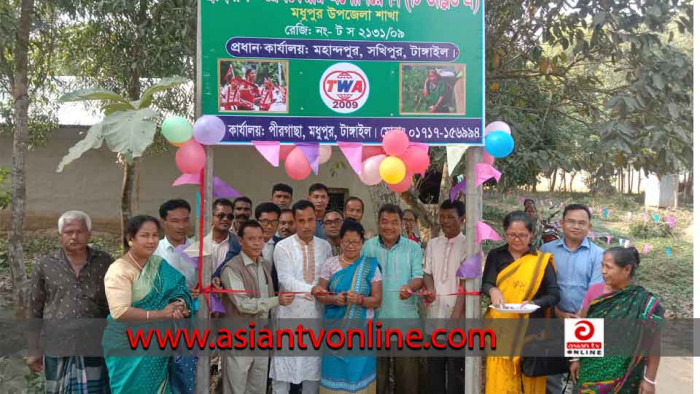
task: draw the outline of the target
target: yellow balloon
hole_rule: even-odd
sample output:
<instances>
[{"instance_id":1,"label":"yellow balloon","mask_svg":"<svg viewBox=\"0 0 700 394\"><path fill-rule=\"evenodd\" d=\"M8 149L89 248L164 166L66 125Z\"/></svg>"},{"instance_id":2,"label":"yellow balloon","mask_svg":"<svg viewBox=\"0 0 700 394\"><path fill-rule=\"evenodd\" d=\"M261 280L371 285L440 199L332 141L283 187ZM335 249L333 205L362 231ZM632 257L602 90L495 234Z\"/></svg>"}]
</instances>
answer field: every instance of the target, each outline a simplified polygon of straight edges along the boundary
<instances>
[{"instance_id":1,"label":"yellow balloon","mask_svg":"<svg viewBox=\"0 0 700 394\"><path fill-rule=\"evenodd\" d=\"M379 172L381 177L386 183L394 185L399 183L405 178L406 174L406 167L404 162L400 158L393 156L387 156L380 164Z\"/></svg>"}]
</instances>

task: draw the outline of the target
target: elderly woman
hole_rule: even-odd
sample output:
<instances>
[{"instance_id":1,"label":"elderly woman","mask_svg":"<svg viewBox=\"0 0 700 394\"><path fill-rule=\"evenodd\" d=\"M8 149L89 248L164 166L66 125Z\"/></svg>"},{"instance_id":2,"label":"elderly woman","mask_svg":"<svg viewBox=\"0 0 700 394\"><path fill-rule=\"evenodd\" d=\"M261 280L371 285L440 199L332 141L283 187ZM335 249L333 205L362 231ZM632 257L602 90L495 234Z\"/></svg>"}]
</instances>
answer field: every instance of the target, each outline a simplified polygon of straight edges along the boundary
<instances>
[{"instance_id":1,"label":"elderly woman","mask_svg":"<svg viewBox=\"0 0 700 394\"><path fill-rule=\"evenodd\" d=\"M126 327L122 322L142 323L161 320L183 319L189 316L192 302L184 276L161 258L153 254L159 244L159 220L150 216L140 215L130 219L125 227L126 239L130 248L126 253L111 264L105 276L105 290L110 312L107 330L104 336L103 343L107 355L105 359L109 373L112 394L127 393L183 393L192 392L194 388L194 381L168 372L173 369L174 357L141 355L125 357L118 355L119 350L129 349L124 333Z\"/></svg>"},{"instance_id":2,"label":"elderly woman","mask_svg":"<svg viewBox=\"0 0 700 394\"><path fill-rule=\"evenodd\" d=\"M377 259L360 256L364 241L364 230L362 225L355 221L344 221L340 231L341 243L341 254L325 261L322 266L318 284L312 291L318 300L326 305L323 319L339 321L354 320L350 323L360 323L374 316L374 310L381 305L382 295L381 273ZM339 392L370 393L376 392L376 356L359 356L341 357L333 354L325 353L322 362L321 393Z\"/></svg>"},{"instance_id":3,"label":"elderly woman","mask_svg":"<svg viewBox=\"0 0 700 394\"><path fill-rule=\"evenodd\" d=\"M485 264L481 292L490 297L491 305L498 306L508 303L524 304L531 303L541 307L531 314L503 313L490 308L485 318L496 319L526 319L530 316L535 317L544 317L546 309L555 306L559 300L559 290L551 254L539 252L532 244L534 225L529 216L522 211L510 212L504 219L503 223L507 244L489 251ZM533 378L525 376L520 373L519 359L511 357L488 357L486 364L486 394L497 393L521 393L521 387L525 394L546 392L546 376ZM518 335L520 339L514 337L513 343L522 345L526 330L520 330L510 335Z\"/></svg>"},{"instance_id":4,"label":"elderly woman","mask_svg":"<svg viewBox=\"0 0 700 394\"><path fill-rule=\"evenodd\" d=\"M658 346L659 337L654 334L655 324L629 324L625 326L627 330L622 337L631 338L630 342L635 344L634 352L628 356L589 357L571 360L570 370L576 384L575 393L639 393L646 394L655 393L656 375L660 360L660 356L649 354L649 348ZM636 321L640 323L652 322L657 323L663 321L664 310L659 302L659 298L642 287L631 282L640 263L639 252L634 248L612 247L603 254L602 273L607 291L601 285L590 289L585 298L593 298L589 305L583 307L587 318L619 319L629 322Z\"/></svg>"}]
</instances>

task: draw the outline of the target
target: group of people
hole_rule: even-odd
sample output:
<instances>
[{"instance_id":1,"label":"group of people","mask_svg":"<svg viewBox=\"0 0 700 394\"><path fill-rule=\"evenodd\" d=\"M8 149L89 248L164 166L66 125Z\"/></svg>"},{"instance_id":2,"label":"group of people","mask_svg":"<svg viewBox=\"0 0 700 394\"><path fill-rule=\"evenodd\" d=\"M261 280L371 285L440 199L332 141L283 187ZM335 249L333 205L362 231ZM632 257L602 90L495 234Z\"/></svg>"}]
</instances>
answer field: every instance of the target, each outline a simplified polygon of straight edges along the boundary
<instances>
[{"instance_id":1,"label":"group of people","mask_svg":"<svg viewBox=\"0 0 700 394\"><path fill-rule=\"evenodd\" d=\"M255 68L246 68L244 78L235 76L232 65L224 76L224 81L228 81L221 88L221 111L286 111L286 88L274 84L270 77L265 76L261 85L255 84L257 75Z\"/></svg>"},{"instance_id":2,"label":"group of people","mask_svg":"<svg viewBox=\"0 0 700 394\"><path fill-rule=\"evenodd\" d=\"M466 281L456 273L467 256L468 239L461 233L466 220L464 202L447 200L438 207L441 234L423 245L416 226L417 214L388 203L380 208L376 219L378 234L370 236L363 226L364 202L355 196L346 199L343 211L328 210L329 193L325 184L312 184L305 198L293 203L293 189L284 183L273 186L270 200L254 205L248 197L214 200L212 226L202 244L205 264L212 264L212 287L222 289L223 317L248 320L263 318L340 320L357 323L365 320L420 319L419 304L424 302L428 319L464 319L465 296L459 294ZM197 265L190 256L199 256L200 246L190 235L190 205L184 200L168 200L160 206L159 219L144 214L131 218L126 227L127 252L117 259L88 246L91 229L91 217L80 211L67 211L58 221L61 249L39 261L33 269L29 308L35 319L107 318L111 322L145 322L190 318L198 307L195 300L201 290ZM480 288L494 306L506 303L532 303L541 307L531 317L577 318L586 316L649 319L662 319L663 311L654 295L631 282L640 259L634 248L613 248L605 252L586 238L591 226L590 212L584 205L567 205L562 218L564 238L537 248L535 238L536 215L519 211L508 214L503 223L507 244L489 251ZM222 357L223 393L272 393L363 392L391 393L390 376L396 393L458 393L464 391L464 358L427 357L427 381L421 381L421 363L418 357L344 356L330 351L319 357L281 356L246 356L224 351ZM196 359L192 356L162 357L54 357L48 355L26 359L32 371L45 370L48 392L131 393L194 392ZM653 392L658 357L627 357L571 360L571 371L581 392L631 392L641 386L644 393ZM486 393L561 393L563 376L532 378L520 374L517 357L488 357L486 367ZM486 318L528 318L489 310Z\"/></svg>"}]
</instances>

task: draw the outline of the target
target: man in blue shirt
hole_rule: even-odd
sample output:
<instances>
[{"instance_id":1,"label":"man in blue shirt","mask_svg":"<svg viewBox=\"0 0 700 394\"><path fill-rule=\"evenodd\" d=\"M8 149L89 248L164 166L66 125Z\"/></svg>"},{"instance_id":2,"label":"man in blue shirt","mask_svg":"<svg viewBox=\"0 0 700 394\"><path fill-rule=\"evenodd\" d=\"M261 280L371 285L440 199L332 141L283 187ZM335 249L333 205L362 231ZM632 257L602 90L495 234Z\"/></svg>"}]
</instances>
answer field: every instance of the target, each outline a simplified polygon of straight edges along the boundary
<instances>
[{"instance_id":1,"label":"man in blue shirt","mask_svg":"<svg viewBox=\"0 0 700 394\"><path fill-rule=\"evenodd\" d=\"M586 238L592 227L591 214L586 206L578 204L572 204L565 207L562 222L564 238L547 243L540 248L543 253L552 253L557 273L557 279L560 290L560 300L555 309L556 316L560 318L578 318L577 313L581 308L582 301L589 287L593 284L603 282L601 268L604 250ZM548 377L547 393L560 393L562 389L562 375L552 375Z\"/></svg>"},{"instance_id":2,"label":"man in blue shirt","mask_svg":"<svg viewBox=\"0 0 700 394\"><path fill-rule=\"evenodd\" d=\"M378 222L379 235L368 240L362 250L363 256L377 258L381 267L382 277L382 304L375 314L375 319L381 320L387 328L389 322L384 319L413 319L415 323L419 318L417 300L412 294L423 287L423 255L420 245L401 235L403 214L401 208L393 204L385 204L379 209ZM409 394L418 394L420 390L419 376L420 372L420 360L416 357L395 357L393 366L396 393ZM377 362L377 393L385 394L389 389L390 362L388 357L378 357Z\"/></svg>"}]
</instances>

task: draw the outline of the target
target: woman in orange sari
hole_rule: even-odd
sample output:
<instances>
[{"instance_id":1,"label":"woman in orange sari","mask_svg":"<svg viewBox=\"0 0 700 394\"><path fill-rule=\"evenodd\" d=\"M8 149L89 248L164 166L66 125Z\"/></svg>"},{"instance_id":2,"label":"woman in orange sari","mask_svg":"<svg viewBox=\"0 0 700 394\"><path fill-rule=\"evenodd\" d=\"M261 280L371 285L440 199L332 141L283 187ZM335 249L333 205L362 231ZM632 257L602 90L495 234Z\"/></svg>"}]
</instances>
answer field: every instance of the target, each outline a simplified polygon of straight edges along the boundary
<instances>
[{"instance_id":1,"label":"woman in orange sari","mask_svg":"<svg viewBox=\"0 0 700 394\"><path fill-rule=\"evenodd\" d=\"M530 314L502 313L490 308L485 318L494 319L519 319L519 325L507 333L502 332L498 339L500 343L515 344L512 357L487 357L486 368L486 394L518 394L524 391L525 394L544 394L546 390L546 376L534 378L522 375L520 365L520 357L514 356L523 344L528 318L545 317L548 308L554 307L559 300L559 290L551 254L543 253L537 250L532 244L534 233L534 224L528 215L520 211L508 213L503 222L507 244L490 251L487 257L482 282L481 292L490 297L491 305L498 306L505 304L522 304L531 303L541 307ZM514 338L503 338L503 336L517 336Z\"/></svg>"}]
</instances>

